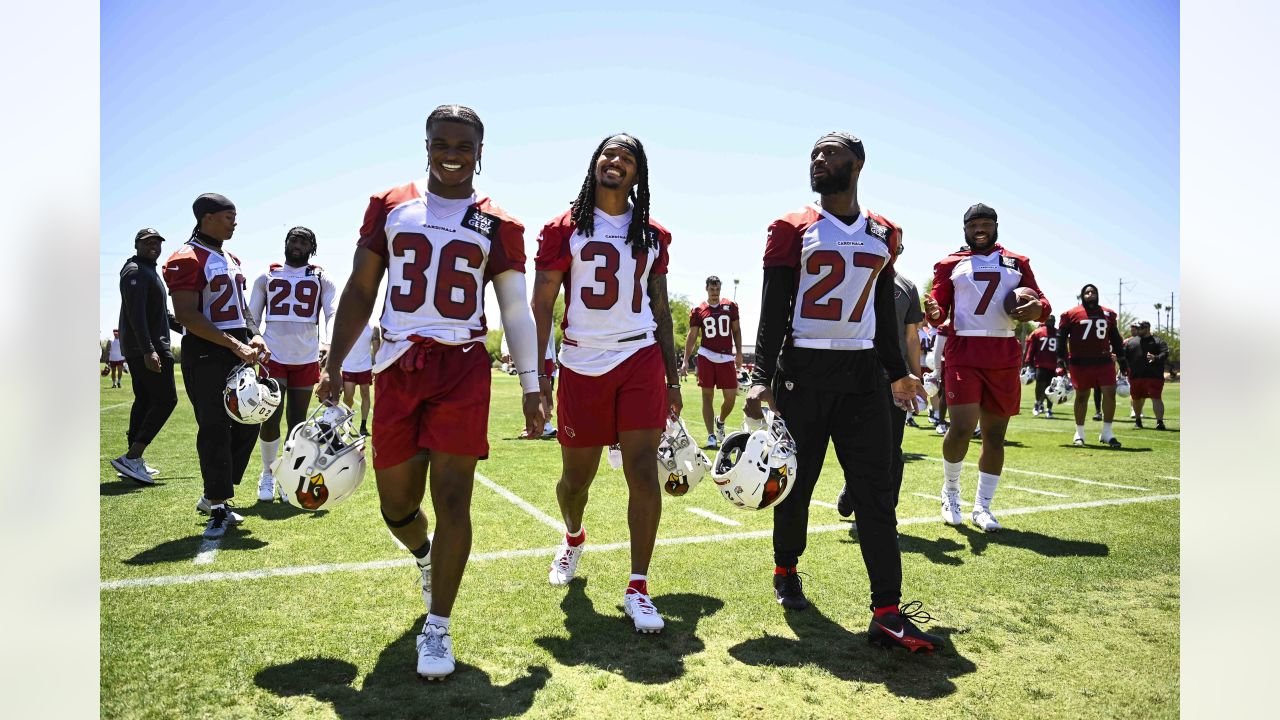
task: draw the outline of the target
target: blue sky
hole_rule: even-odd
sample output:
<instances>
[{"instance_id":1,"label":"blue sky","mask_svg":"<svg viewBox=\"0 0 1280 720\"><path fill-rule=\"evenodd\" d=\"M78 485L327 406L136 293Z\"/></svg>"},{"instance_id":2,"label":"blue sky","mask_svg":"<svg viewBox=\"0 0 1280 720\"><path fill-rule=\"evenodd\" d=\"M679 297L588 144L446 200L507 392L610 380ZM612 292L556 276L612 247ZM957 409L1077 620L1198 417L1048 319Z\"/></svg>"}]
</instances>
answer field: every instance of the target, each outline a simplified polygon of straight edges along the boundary
<instances>
[{"instance_id":1,"label":"blue sky","mask_svg":"<svg viewBox=\"0 0 1280 720\"><path fill-rule=\"evenodd\" d=\"M138 4L103 2L101 22L101 335L115 327L119 304L115 280L139 227L156 226L168 239L166 255L189 235L191 200L204 191L223 192L239 206L239 228L228 246L255 276L281 257L284 232L295 224L311 227L320 238L318 261L341 283L349 271L356 232L370 194L424 175L423 120L437 104L458 103L475 107L486 125L484 169L475 185L524 222L529 255L541 225L564 210L577 193L593 148L604 135L624 130L639 136L650 155L653 215L674 233L669 288L699 301L706 274L739 279L745 342L754 342L765 230L771 220L814 199L807 186L807 156L814 140L826 130L845 129L864 139L868 158L859 183L861 204L905 226L907 248L898 269L923 286L937 260L962 242L960 215L975 201L999 210L1001 243L1029 258L1056 311L1066 310L1085 281L1101 286L1104 304L1115 307L1117 280L1125 279L1124 308L1146 318L1179 287L1179 17L1176 3L1001 2L831 3L786 7L776 3L649 3L642 9L519 3L371 3L348 8L242 2Z\"/></svg>"}]
</instances>

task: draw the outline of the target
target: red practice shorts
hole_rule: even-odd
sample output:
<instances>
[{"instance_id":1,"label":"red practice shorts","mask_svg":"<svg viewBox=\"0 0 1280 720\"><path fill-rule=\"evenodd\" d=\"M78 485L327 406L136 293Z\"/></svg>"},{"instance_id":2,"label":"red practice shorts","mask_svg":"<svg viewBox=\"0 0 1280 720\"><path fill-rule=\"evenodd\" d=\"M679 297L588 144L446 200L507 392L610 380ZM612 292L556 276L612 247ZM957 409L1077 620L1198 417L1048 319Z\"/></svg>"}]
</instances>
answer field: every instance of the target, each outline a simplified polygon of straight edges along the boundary
<instances>
[{"instance_id":1,"label":"red practice shorts","mask_svg":"<svg viewBox=\"0 0 1280 720\"><path fill-rule=\"evenodd\" d=\"M273 360L268 360L266 367L270 377L277 380L286 388L311 388L319 381L320 371L319 361L305 364L289 365L278 363Z\"/></svg>"},{"instance_id":2,"label":"red practice shorts","mask_svg":"<svg viewBox=\"0 0 1280 720\"><path fill-rule=\"evenodd\" d=\"M566 447L600 447L617 443L619 432L665 428L668 406L664 364L658 346L654 344L640 350L616 367L602 375L593 377L579 374L566 367L561 367L561 383L557 393L558 411L558 440Z\"/></svg>"},{"instance_id":3,"label":"red practice shorts","mask_svg":"<svg viewBox=\"0 0 1280 720\"><path fill-rule=\"evenodd\" d=\"M943 371L944 383L947 405L951 407L967 404L980 404L981 408L1004 417L1011 417L1020 413L1021 387L1018 367L989 369L966 366L957 366L952 363L945 363Z\"/></svg>"},{"instance_id":4,"label":"red practice shorts","mask_svg":"<svg viewBox=\"0 0 1280 720\"><path fill-rule=\"evenodd\" d=\"M427 342L410 347L394 364L374 376L375 398L373 414L373 465L375 469L385 469L405 462L424 449L452 454L485 458L488 454L487 430L491 383L489 358L483 344L475 343L459 346ZM405 365L416 368L407 372Z\"/></svg>"},{"instance_id":5,"label":"red practice shorts","mask_svg":"<svg viewBox=\"0 0 1280 720\"><path fill-rule=\"evenodd\" d=\"M1160 399L1164 383L1164 378L1130 378L1131 392L1131 398L1138 399Z\"/></svg>"},{"instance_id":6,"label":"red practice shorts","mask_svg":"<svg viewBox=\"0 0 1280 720\"><path fill-rule=\"evenodd\" d=\"M542 374L546 375L549 379L552 389L555 385L555 374L557 369L556 360L548 358L544 360L544 366Z\"/></svg>"},{"instance_id":7,"label":"red practice shorts","mask_svg":"<svg viewBox=\"0 0 1280 720\"><path fill-rule=\"evenodd\" d=\"M1109 361L1098 365L1069 365L1069 373L1070 379L1076 391L1090 390L1095 387L1105 388L1116 386L1116 370L1114 364Z\"/></svg>"},{"instance_id":8,"label":"red practice shorts","mask_svg":"<svg viewBox=\"0 0 1280 720\"><path fill-rule=\"evenodd\" d=\"M736 390L738 386L734 361L720 363L714 362L703 356L699 356L696 367L697 378L699 387L710 389L715 388Z\"/></svg>"},{"instance_id":9,"label":"red practice shorts","mask_svg":"<svg viewBox=\"0 0 1280 720\"><path fill-rule=\"evenodd\" d=\"M116 361L108 361L109 366L113 368L121 368L125 365L125 361Z\"/></svg>"},{"instance_id":10,"label":"red practice shorts","mask_svg":"<svg viewBox=\"0 0 1280 720\"><path fill-rule=\"evenodd\" d=\"M366 371L352 372L342 371L341 376L344 383L352 383L358 385L367 385L373 383L373 375L372 370L364 370Z\"/></svg>"}]
</instances>

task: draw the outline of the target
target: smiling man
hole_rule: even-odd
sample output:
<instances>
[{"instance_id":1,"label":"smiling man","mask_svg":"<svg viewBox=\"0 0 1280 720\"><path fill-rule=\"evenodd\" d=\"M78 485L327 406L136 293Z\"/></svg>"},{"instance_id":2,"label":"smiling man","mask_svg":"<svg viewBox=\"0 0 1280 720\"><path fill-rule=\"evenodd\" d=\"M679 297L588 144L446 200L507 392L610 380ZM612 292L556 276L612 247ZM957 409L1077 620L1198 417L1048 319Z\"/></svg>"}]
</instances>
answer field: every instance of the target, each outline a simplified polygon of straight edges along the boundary
<instances>
[{"instance_id":1,"label":"smiling man","mask_svg":"<svg viewBox=\"0 0 1280 720\"><path fill-rule=\"evenodd\" d=\"M350 276L339 303L331 346L317 391L320 400L337 403L343 393L342 363L367 325L383 275L388 283L380 324L383 340L374 364L375 386L373 464L383 519L393 534L415 557L428 614L417 640L417 674L428 679L443 679L456 669L449 620L472 544L470 506L477 461L486 457L491 375L485 344L485 284L492 282L524 394L522 407L528 432L542 431L541 404L537 379L539 353L526 296L523 226L472 185L480 170L485 126L470 107L442 104L425 121L429 177L373 195L366 210ZM429 484L436 523L434 543L429 539L427 519L419 507Z\"/></svg>"}]
</instances>

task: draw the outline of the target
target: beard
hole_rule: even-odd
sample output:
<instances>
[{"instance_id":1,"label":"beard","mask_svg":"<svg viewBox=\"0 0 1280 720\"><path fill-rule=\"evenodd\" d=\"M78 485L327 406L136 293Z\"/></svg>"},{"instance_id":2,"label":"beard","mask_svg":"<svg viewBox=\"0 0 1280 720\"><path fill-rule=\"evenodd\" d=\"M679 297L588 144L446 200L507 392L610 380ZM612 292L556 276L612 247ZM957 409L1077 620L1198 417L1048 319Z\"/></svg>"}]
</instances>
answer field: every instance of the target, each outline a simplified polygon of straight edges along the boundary
<instances>
[{"instance_id":1,"label":"beard","mask_svg":"<svg viewBox=\"0 0 1280 720\"><path fill-rule=\"evenodd\" d=\"M826 177L817 180L811 176L811 190L823 195L845 192L851 187L853 171L852 163L841 168L829 168Z\"/></svg>"},{"instance_id":2,"label":"beard","mask_svg":"<svg viewBox=\"0 0 1280 720\"><path fill-rule=\"evenodd\" d=\"M306 264L309 258L309 253L297 252L292 252L286 249L285 254L286 264L296 267L299 267Z\"/></svg>"},{"instance_id":3,"label":"beard","mask_svg":"<svg viewBox=\"0 0 1280 720\"><path fill-rule=\"evenodd\" d=\"M980 247L975 242L973 238L966 232L965 241L970 248L982 250L989 248L997 242L998 238L998 229L995 229L990 235L988 242Z\"/></svg>"}]
</instances>

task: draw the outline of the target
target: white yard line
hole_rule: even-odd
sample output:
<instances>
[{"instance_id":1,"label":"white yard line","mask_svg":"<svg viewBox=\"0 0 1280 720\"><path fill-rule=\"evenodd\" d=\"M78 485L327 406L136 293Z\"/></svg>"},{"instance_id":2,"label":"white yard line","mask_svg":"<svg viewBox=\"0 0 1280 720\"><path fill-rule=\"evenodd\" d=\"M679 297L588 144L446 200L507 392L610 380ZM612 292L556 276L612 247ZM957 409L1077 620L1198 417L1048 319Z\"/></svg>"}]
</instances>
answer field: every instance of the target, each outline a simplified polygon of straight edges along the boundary
<instances>
[{"instance_id":1,"label":"white yard line","mask_svg":"<svg viewBox=\"0 0 1280 720\"><path fill-rule=\"evenodd\" d=\"M105 412L109 410L126 406L131 405L132 401L129 402L119 403L104 407L100 409L100 412Z\"/></svg>"},{"instance_id":2,"label":"white yard line","mask_svg":"<svg viewBox=\"0 0 1280 720\"><path fill-rule=\"evenodd\" d=\"M818 500L811 500L810 503L812 505L823 507L831 509L838 509L836 504L826 502Z\"/></svg>"},{"instance_id":3,"label":"white yard line","mask_svg":"<svg viewBox=\"0 0 1280 720\"><path fill-rule=\"evenodd\" d=\"M1176 481L1180 482L1180 478L1178 477L1166 476L1157 476L1161 479Z\"/></svg>"},{"instance_id":4,"label":"white yard line","mask_svg":"<svg viewBox=\"0 0 1280 720\"><path fill-rule=\"evenodd\" d=\"M413 561L410 557L368 562L269 568L249 571L223 572L124 579L99 583L100 590L114 590L124 588L162 586L232 580L249 580L275 577L366 571L411 565ZM1000 511L1001 517L1016 515L1132 504L1180 500L1180 494L1169 494L1006 509ZM773 529L677 538L659 538L655 545L664 546L707 543L772 537ZM551 558L558 548L549 547L471 554L470 562L480 562L527 557ZM807 533L848 532L849 523L808 527ZM936 514L925 517L899 519L899 525L914 525L940 522ZM626 549L630 545L624 542L589 546L592 553Z\"/></svg>"},{"instance_id":5,"label":"white yard line","mask_svg":"<svg viewBox=\"0 0 1280 720\"><path fill-rule=\"evenodd\" d=\"M475 473L476 480L511 502L544 524L562 533L567 531L564 524L548 515L507 489L479 473Z\"/></svg>"},{"instance_id":6,"label":"white yard line","mask_svg":"<svg viewBox=\"0 0 1280 720\"><path fill-rule=\"evenodd\" d=\"M1138 491L1149 492L1150 488L1135 486L1102 482L1073 477L1017 469L1005 466L1004 473L1016 473L1039 477L1071 481L1083 484ZM918 458L942 464L942 459L922 455ZM965 462L965 467L977 467L977 463Z\"/></svg>"},{"instance_id":7,"label":"white yard line","mask_svg":"<svg viewBox=\"0 0 1280 720\"><path fill-rule=\"evenodd\" d=\"M741 522L730 519L701 508L695 507L687 507L686 511L705 518L725 525L734 526L741 526Z\"/></svg>"},{"instance_id":8,"label":"white yard line","mask_svg":"<svg viewBox=\"0 0 1280 720\"><path fill-rule=\"evenodd\" d=\"M1069 495L1048 491L1029 488L1008 484L1000 485L1006 488L1034 494L1063 498L1069 497Z\"/></svg>"},{"instance_id":9,"label":"white yard line","mask_svg":"<svg viewBox=\"0 0 1280 720\"><path fill-rule=\"evenodd\" d=\"M220 540L203 540L195 557L193 563L196 565L202 565L211 564L214 560L218 549L220 545Z\"/></svg>"}]
</instances>

